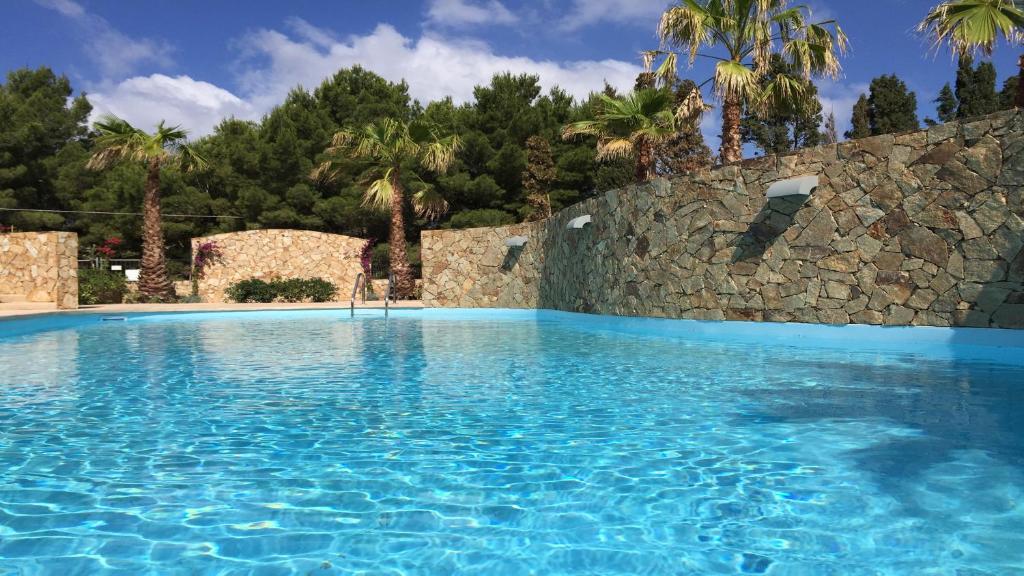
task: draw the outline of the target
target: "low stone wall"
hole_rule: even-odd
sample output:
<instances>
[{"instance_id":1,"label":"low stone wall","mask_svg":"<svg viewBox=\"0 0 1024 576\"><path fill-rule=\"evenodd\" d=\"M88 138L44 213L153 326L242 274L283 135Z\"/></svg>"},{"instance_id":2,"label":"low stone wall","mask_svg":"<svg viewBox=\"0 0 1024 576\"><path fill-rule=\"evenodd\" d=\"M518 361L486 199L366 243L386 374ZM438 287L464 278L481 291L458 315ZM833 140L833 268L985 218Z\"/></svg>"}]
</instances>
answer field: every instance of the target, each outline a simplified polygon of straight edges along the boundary
<instances>
[{"instance_id":1,"label":"low stone wall","mask_svg":"<svg viewBox=\"0 0 1024 576\"><path fill-rule=\"evenodd\" d=\"M365 240L347 236L301 230L264 229L221 234L192 239L193 255L200 243L215 242L222 254L221 258L208 267L198 285L199 295L204 302L225 302L224 290L233 283L250 278L269 280L276 278L321 278L333 282L338 288L335 301L346 301L357 274L361 271L360 256Z\"/></svg>"},{"instance_id":2,"label":"low stone wall","mask_svg":"<svg viewBox=\"0 0 1024 576\"><path fill-rule=\"evenodd\" d=\"M880 136L749 161L736 165L605 193L562 211L544 222L485 229L423 232L424 303L431 306L486 307L537 307L610 314L706 319L1024 328L1024 114L1010 110L964 124L952 123L913 133ZM805 175L819 176L819 186L809 197L765 198L766 188L778 180ZM570 218L590 213L593 222L582 229L566 229ZM506 248L503 241L511 235L528 236L523 248Z\"/></svg>"},{"instance_id":3,"label":"low stone wall","mask_svg":"<svg viewBox=\"0 0 1024 576\"><path fill-rule=\"evenodd\" d=\"M73 309L78 307L78 243L77 234L68 232L24 232L0 234L0 301L53 302L61 309Z\"/></svg>"}]
</instances>

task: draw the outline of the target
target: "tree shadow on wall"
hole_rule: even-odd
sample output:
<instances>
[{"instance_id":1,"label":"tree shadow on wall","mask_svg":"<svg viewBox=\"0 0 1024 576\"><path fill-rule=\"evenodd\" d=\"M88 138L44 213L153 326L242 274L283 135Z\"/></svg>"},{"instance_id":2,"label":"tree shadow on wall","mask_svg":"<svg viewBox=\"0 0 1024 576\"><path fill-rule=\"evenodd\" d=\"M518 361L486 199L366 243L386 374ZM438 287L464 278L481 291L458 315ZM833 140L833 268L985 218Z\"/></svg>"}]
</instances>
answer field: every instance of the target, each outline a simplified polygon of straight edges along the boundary
<instances>
[{"instance_id":1,"label":"tree shadow on wall","mask_svg":"<svg viewBox=\"0 0 1024 576\"><path fill-rule=\"evenodd\" d=\"M738 240L732 261L736 262L748 260L760 260L769 246L793 224L797 213L804 205L807 197L803 196L791 196L787 197L768 198L760 212L752 220L747 230Z\"/></svg>"}]
</instances>

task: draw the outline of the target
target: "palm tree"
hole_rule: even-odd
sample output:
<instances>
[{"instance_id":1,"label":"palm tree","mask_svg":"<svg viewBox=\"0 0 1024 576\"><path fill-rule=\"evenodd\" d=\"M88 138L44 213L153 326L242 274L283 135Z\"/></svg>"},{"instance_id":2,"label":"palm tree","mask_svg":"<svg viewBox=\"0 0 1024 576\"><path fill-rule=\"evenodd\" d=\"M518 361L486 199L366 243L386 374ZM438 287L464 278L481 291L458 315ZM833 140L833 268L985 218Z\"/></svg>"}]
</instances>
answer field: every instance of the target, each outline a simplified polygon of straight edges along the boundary
<instances>
[{"instance_id":1,"label":"palm tree","mask_svg":"<svg viewBox=\"0 0 1024 576\"><path fill-rule=\"evenodd\" d=\"M655 176L655 147L675 135L677 118L674 112L674 95L668 90L645 88L633 92L624 97L618 98L599 93L598 109L594 119L574 122L565 126L562 133L563 139L572 139L582 135L597 136L597 159L602 160L635 156L636 160L635 177L637 182L646 182Z\"/></svg>"},{"instance_id":2,"label":"palm tree","mask_svg":"<svg viewBox=\"0 0 1024 576\"><path fill-rule=\"evenodd\" d=\"M406 122L387 118L368 124L359 130L341 130L334 135L330 146L326 151L328 158L313 171L312 178L319 180L330 180L337 174L339 161L346 157L368 163L370 180L362 204L390 212L389 249L390 267L395 276L398 297L407 298L414 294L415 280L407 256L404 219L405 194L403 176L412 177L417 191L410 197L416 213L427 218L435 218L447 211L448 205L432 186L420 179L413 168L417 166L436 173L446 172L461 147L461 141L457 135L441 137L436 126L420 121Z\"/></svg>"},{"instance_id":3,"label":"palm tree","mask_svg":"<svg viewBox=\"0 0 1024 576\"><path fill-rule=\"evenodd\" d=\"M841 71L839 58L848 48L847 37L834 19L810 24L811 13L806 6L789 7L789 0L682 0L679 5L669 8L662 17L657 31L662 42L687 53L690 67L699 56L716 60L715 75L700 86L712 81L714 93L722 103L723 129L720 155L724 164L739 161L742 155L740 123L744 106L763 113L782 103L801 98L810 78L815 75L837 78ZM760 80L769 70L773 53L782 56L802 77L780 73L762 87ZM655 56L667 55L657 73L660 77L675 75L677 54L670 51L653 51L644 54L648 70ZM720 56L705 54L700 50L715 47L723 49Z\"/></svg>"},{"instance_id":4,"label":"palm tree","mask_svg":"<svg viewBox=\"0 0 1024 576\"><path fill-rule=\"evenodd\" d=\"M162 120L154 133L149 134L133 126L124 120L112 115L106 115L93 125L99 134L95 141L96 149L85 166L92 170L102 170L122 161L129 161L145 163L147 171L143 202L142 252L138 289L140 293L148 297L165 300L174 298L175 292L167 272L161 214L160 191L161 168L173 166L186 172L205 168L208 162L186 143L187 132L178 126L167 127Z\"/></svg>"},{"instance_id":5,"label":"palm tree","mask_svg":"<svg viewBox=\"0 0 1024 576\"><path fill-rule=\"evenodd\" d=\"M918 25L918 31L932 36L936 48L947 42L954 54L961 58L980 52L987 56L992 54L995 45L1000 36L1012 44L1021 43L1024 26L1024 2L1017 0L953 0L936 5ZM1018 88L1015 105L1024 108L1024 54L1019 59Z\"/></svg>"}]
</instances>

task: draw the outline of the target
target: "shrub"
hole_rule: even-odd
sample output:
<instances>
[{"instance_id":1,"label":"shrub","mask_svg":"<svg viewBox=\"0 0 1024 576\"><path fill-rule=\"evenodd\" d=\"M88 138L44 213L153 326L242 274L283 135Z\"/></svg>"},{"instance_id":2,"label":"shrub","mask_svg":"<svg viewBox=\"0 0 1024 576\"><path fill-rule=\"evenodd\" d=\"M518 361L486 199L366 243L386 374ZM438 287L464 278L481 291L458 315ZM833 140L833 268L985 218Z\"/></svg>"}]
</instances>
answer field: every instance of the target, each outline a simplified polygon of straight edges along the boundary
<instances>
[{"instance_id":1,"label":"shrub","mask_svg":"<svg viewBox=\"0 0 1024 576\"><path fill-rule=\"evenodd\" d=\"M511 214L502 210L487 208L479 209L467 210L454 214L449 221L450 227L457 229L500 226L516 223L516 218Z\"/></svg>"},{"instance_id":2,"label":"shrub","mask_svg":"<svg viewBox=\"0 0 1024 576\"><path fill-rule=\"evenodd\" d=\"M250 279L237 282L228 287L225 291L226 296L233 301L243 303L268 303L273 301L276 295L273 286L269 283L259 279Z\"/></svg>"},{"instance_id":3,"label":"shrub","mask_svg":"<svg viewBox=\"0 0 1024 576\"><path fill-rule=\"evenodd\" d=\"M105 304L120 304L128 290L125 277L122 273L105 270L91 269L81 269L78 276L79 294L79 303L84 305Z\"/></svg>"},{"instance_id":4,"label":"shrub","mask_svg":"<svg viewBox=\"0 0 1024 576\"><path fill-rule=\"evenodd\" d=\"M304 280L305 286L305 295L313 302L326 302L331 300L337 292L337 287L331 282L318 278Z\"/></svg>"},{"instance_id":5,"label":"shrub","mask_svg":"<svg viewBox=\"0 0 1024 576\"><path fill-rule=\"evenodd\" d=\"M301 279L278 279L268 282L257 279L251 279L240 281L228 287L225 291L227 297L236 302L246 302L267 303L275 301L288 302L326 302L331 300L337 292L337 287L332 283L321 278Z\"/></svg>"},{"instance_id":6,"label":"shrub","mask_svg":"<svg viewBox=\"0 0 1024 576\"><path fill-rule=\"evenodd\" d=\"M285 279L275 280L271 282L271 288L275 295L275 299L284 302L302 302L306 297L306 281L301 279L294 278L290 279Z\"/></svg>"}]
</instances>

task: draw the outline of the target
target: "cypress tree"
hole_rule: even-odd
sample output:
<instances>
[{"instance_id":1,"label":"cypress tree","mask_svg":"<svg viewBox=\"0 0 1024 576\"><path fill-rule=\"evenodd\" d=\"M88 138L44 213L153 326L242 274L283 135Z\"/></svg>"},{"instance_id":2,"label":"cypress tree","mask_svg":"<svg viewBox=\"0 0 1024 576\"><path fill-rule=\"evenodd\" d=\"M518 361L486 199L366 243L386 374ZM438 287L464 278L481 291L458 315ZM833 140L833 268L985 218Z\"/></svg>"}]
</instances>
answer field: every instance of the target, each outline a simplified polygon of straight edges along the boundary
<instances>
[{"instance_id":1,"label":"cypress tree","mask_svg":"<svg viewBox=\"0 0 1024 576\"><path fill-rule=\"evenodd\" d=\"M855 139L867 137L871 135L871 111L868 97L863 94L861 94L853 108L851 123L851 129L845 132L844 136L849 139Z\"/></svg>"},{"instance_id":2,"label":"cypress tree","mask_svg":"<svg viewBox=\"0 0 1024 576\"><path fill-rule=\"evenodd\" d=\"M940 91L938 96L934 101L937 105L937 113L938 117L941 122L949 122L953 120L957 117L957 112L959 103L955 94L949 83L946 83Z\"/></svg>"},{"instance_id":3,"label":"cypress tree","mask_svg":"<svg viewBox=\"0 0 1024 576\"><path fill-rule=\"evenodd\" d=\"M968 55L960 57L956 80L956 99L959 103L956 112L956 118L971 118L988 114L995 112L999 107L999 98L995 90L996 78L996 71L991 62L982 62L977 67L973 67L973 59Z\"/></svg>"},{"instance_id":4,"label":"cypress tree","mask_svg":"<svg viewBox=\"0 0 1024 576\"><path fill-rule=\"evenodd\" d=\"M871 81L869 98L871 135L876 135L915 130L919 128L919 123L916 112L917 108L917 102L915 93L909 90L904 82L894 74L877 77Z\"/></svg>"},{"instance_id":5,"label":"cypress tree","mask_svg":"<svg viewBox=\"0 0 1024 576\"><path fill-rule=\"evenodd\" d=\"M1016 100L1019 84L1019 76L1015 75L1006 79L999 94L999 109L1004 110L1015 107Z\"/></svg>"}]
</instances>

